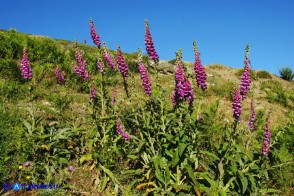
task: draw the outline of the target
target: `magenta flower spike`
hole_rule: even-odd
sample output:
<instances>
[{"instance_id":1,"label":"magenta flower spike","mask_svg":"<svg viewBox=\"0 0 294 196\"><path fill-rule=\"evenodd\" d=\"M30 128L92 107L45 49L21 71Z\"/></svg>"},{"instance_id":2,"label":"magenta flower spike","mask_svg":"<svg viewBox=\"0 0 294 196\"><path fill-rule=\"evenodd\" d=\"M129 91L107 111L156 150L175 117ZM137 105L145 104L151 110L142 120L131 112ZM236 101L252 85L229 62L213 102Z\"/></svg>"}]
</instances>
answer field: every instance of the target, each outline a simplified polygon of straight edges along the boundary
<instances>
[{"instance_id":1,"label":"magenta flower spike","mask_svg":"<svg viewBox=\"0 0 294 196\"><path fill-rule=\"evenodd\" d=\"M172 101L173 106L176 106L179 102L180 101L184 99L187 99L189 105L191 105L193 103L194 97L194 93L192 87L192 86L186 75L182 65L182 54L181 50L175 54L177 55L176 59L176 69L175 82L175 86L173 94Z\"/></svg>"},{"instance_id":2,"label":"magenta flower spike","mask_svg":"<svg viewBox=\"0 0 294 196\"><path fill-rule=\"evenodd\" d=\"M159 60L159 56L158 56L156 51L154 47L154 43L153 43L151 34L150 33L149 24L146 18L145 23L145 42L146 50L148 55L154 62L158 62Z\"/></svg>"},{"instance_id":3,"label":"magenta flower spike","mask_svg":"<svg viewBox=\"0 0 294 196\"><path fill-rule=\"evenodd\" d=\"M105 60L109 66L110 66L111 70L115 70L115 66L114 62L109 54L108 50L109 51L107 46L105 42L103 44L104 46L103 51L103 55Z\"/></svg>"},{"instance_id":4,"label":"magenta flower spike","mask_svg":"<svg viewBox=\"0 0 294 196\"><path fill-rule=\"evenodd\" d=\"M119 119L117 119L117 125L116 126L118 134L122 136L124 140L129 141L130 139L129 135L127 135L129 134L123 131L121 123Z\"/></svg>"},{"instance_id":5,"label":"magenta flower spike","mask_svg":"<svg viewBox=\"0 0 294 196\"><path fill-rule=\"evenodd\" d=\"M266 156L268 156L269 152L270 142L271 131L270 133L269 123L270 125L269 117L267 117L266 123L264 127L265 132L264 133L264 139L263 137L264 141L263 139L262 153Z\"/></svg>"},{"instance_id":6,"label":"magenta flower spike","mask_svg":"<svg viewBox=\"0 0 294 196\"><path fill-rule=\"evenodd\" d=\"M200 58L200 54L198 50L197 43L195 41L193 42L195 57L194 70L196 81L197 81L197 85L201 87L203 91L207 89L206 80L206 76L205 69L201 62Z\"/></svg>"},{"instance_id":7,"label":"magenta flower spike","mask_svg":"<svg viewBox=\"0 0 294 196\"><path fill-rule=\"evenodd\" d=\"M152 94L150 79L150 78L144 64L143 65L142 56L142 52L139 48L138 55L138 59L139 71L142 82L142 86L144 87L145 94L149 96Z\"/></svg>"},{"instance_id":8,"label":"magenta flower spike","mask_svg":"<svg viewBox=\"0 0 294 196\"><path fill-rule=\"evenodd\" d=\"M30 66L30 62L28 58L28 55L25 48L23 51L23 55L22 57L20 69L21 69L21 74L24 79L26 79L30 80L32 77L32 68Z\"/></svg>"},{"instance_id":9,"label":"magenta flower spike","mask_svg":"<svg viewBox=\"0 0 294 196\"><path fill-rule=\"evenodd\" d=\"M105 69L103 61L102 62L101 58L98 58L97 62L97 66L98 70L102 73L105 73Z\"/></svg>"},{"instance_id":10,"label":"magenta flower spike","mask_svg":"<svg viewBox=\"0 0 294 196\"><path fill-rule=\"evenodd\" d=\"M101 43L100 38L98 34L95 29L94 24L91 18L90 19L89 21L90 25L90 33L93 41L95 45L99 48L101 47Z\"/></svg>"},{"instance_id":11,"label":"magenta flower spike","mask_svg":"<svg viewBox=\"0 0 294 196\"><path fill-rule=\"evenodd\" d=\"M92 87L91 92L90 99L92 102L95 98L96 93L97 91L94 85L94 83L92 83Z\"/></svg>"},{"instance_id":12,"label":"magenta flower spike","mask_svg":"<svg viewBox=\"0 0 294 196\"><path fill-rule=\"evenodd\" d=\"M241 109L242 109L241 101L241 97L240 92L236 87L235 85L234 90L234 96L232 106L233 112L233 116L236 121L240 122Z\"/></svg>"},{"instance_id":13,"label":"magenta flower spike","mask_svg":"<svg viewBox=\"0 0 294 196\"><path fill-rule=\"evenodd\" d=\"M64 84L64 77L61 72L59 68L57 67L56 66L55 73L56 77L58 81L60 84Z\"/></svg>"},{"instance_id":14,"label":"magenta flower spike","mask_svg":"<svg viewBox=\"0 0 294 196\"><path fill-rule=\"evenodd\" d=\"M254 125L256 114L254 105L253 98L251 100L251 114L250 118L249 123L248 122L251 131L255 130L254 129Z\"/></svg>"},{"instance_id":15,"label":"magenta flower spike","mask_svg":"<svg viewBox=\"0 0 294 196\"><path fill-rule=\"evenodd\" d=\"M249 51L249 45L247 45L245 51L246 51L245 55L244 66L244 71L240 79L241 81L240 87L240 91L242 98L242 100L246 99L247 92L250 90L251 79L250 76L250 68Z\"/></svg>"},{"instance_id":16,"label":"magenta flower spike","mask_svg":"<svg viewBox=\"0 0 294 196\"><path fill-rule=\"evenodd\" d=\"M89 76L87 71L86 69L86 65L87 63L83 58L82 52L80 50L76 50L75 56L76 62L77 60L78 65L74 65L73 68L73 69L79 76L83 77L85 81L88 81L89 80Z\"/></svg>"},{"instance_id":17,"label":"magenta flower spike","mask_svg":"<svg viewBox=\"0 0 294 196\"><path fill-rule=\"evenodd\" d=\"M125 62L123 55L122 57L122 52L120 47L118 44L117 49L117 57L116 57L118 68L120 72L123 76L124 78L128 77L128 66Z\"/></svg>"}]
</instances>

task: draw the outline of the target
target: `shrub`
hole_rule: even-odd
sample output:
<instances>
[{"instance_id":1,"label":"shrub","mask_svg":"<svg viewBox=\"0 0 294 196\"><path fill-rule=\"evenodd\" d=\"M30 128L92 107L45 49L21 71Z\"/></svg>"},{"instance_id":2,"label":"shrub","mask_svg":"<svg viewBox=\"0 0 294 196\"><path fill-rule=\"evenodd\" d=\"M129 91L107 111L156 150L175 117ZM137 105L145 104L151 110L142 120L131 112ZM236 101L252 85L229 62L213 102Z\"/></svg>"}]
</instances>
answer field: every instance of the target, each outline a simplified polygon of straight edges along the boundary
<instances>
[{"instance_id":1,"label":"shrub","mask_svg":"<svg viewBox=\"0 0 294 196\"><path fill-rule=\"evenodd\" d=\"M266 71L258 71L256 75L257 77L257 78L272 79L272 76Z\"/></svg>"},{"instance_id":2,"label":"shrub","mask_svg":"<svg viewBox=\"0 0 294 196\"><path fill-rule=\"evenodd\" d=\"M281 78L285 80L289 80L289 81L293 79L294 78L294 74L292 69L289 67L284 67L280 69L279 72Z\"/></svg>"}]
</instances>

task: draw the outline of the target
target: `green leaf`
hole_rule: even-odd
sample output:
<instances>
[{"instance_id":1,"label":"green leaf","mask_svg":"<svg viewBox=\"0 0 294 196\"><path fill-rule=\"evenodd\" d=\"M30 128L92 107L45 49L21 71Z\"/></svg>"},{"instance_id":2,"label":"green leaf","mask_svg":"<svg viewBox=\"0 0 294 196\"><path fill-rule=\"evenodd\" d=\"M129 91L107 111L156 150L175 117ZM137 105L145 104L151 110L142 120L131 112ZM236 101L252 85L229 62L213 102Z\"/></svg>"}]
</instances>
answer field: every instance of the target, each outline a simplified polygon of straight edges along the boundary
<instances>
[{"instance_id":1,"label":"green leaf","mask_svg":"<svg viewBox=\"0 0 294 196\"><path fill-rule=\"evenodd\" d=\"M247 179L241 171L239 169L238 173L242 184L242 194L244 194L247 188L248 184L248 180Z\"/></svg>"},{"instance_id":2,"label":"green leaf","mask_svg":"<svg viewBox=\"0 0 294 196\"><path fill-rule=\"evenodd\" d=\"M282 192L276 189L268 188L270 189L261 189L260 192L264 194L267 193L277 193Z\"/></svg>"},{"instance_id":3,"label":"green leaf","mask_svg":"<svg viewBox=\"0 0 294 196\"><path fill-rule=\"evenodd\" d=\"M214 154L208 151L200 151L200 153L208 155L212 157L216 160L220 160L221 159Z\"/></svg>"},{"instance_id":4,"label":"green leaf","mask_svg":"<svg viewBox=\"0 0 294 196\"><path fill-rule=\"evenodd\" d=\"M180 159L179 158L178 149L176 149L173 155L172 162L171 160L172 167L175 167L178 163Z\"/></svg>"},{"instance_id":5,"label":"green leaf","mask_svg":"<svg viewBox=\"0 0 294 196\"><path fill-rule=\"evenodd\" d=\"M59 158L59 163L62 164L67 164L69 161L65 158L61 158L63 157Z\"/></svg>"},{"instance_id":6,"label":"green leaf","mask_svg":"<svg viewBox=\"0 0 294 196\"><path fill-rule=\"evenodd\" d=\"M80 158L80 164L81 164L86 161L90 161L92 158L92 153L89 153L85 155Z\"/></svg>"},{"instance_id":7,"label":"green leaf","mask_svg":"<svg viewBox=\"0 0 294 196\"><path fill-rule=\"evenodd\" d=\"M196 178L194 174L194 172L192 168L189 164L187 164L184 166L187 171L189 176L192 180L195 186L196 185L198 184Z\"/></svg>"},{"instance_id":8,"label":"green leaf","mask_svg":"<svg viewBox=\"0 0 294 196\"><path fill-rule=\"evenodd\" d=\"M180 150L178 150L179 156L180 157L181 157L183 153L188 145L189 144L183 143L179 143L178 149Z\"/></svg>"},{"instance_id":9,"label":"green leaf","mask_svg":"<svg viewBox=\"0 0 294 196\"><path fill-rule=\"evenodd\" d=\"M135 155L128 155L127 157L134 160L137 160L139 157Z\"/></svg>"}]
</instances>

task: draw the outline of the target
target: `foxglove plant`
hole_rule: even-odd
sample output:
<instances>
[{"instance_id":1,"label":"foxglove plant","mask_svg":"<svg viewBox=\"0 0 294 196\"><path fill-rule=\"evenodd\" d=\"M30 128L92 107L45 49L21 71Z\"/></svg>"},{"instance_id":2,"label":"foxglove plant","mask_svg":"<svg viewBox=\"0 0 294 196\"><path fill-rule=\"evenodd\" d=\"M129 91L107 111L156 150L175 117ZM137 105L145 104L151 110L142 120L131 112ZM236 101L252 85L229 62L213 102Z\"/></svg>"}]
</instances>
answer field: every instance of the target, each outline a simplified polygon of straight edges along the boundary
<instances>
[{"instance_id":1,"label":"foxglove plant","mask_svg":"<svg viewBox=\"0 0 294 196\"><path fill-rule=\"evenodd\" d=\"M102 62L101 58L98 58L97 62L97 66L98 70L102 73L105 73L105 69L103 61Z\"/></svg>"},{"instance_id":2,"label":"foxglove plant","mask_svg":"<svg viewBox=\"0 0 294 196\"><path fill-rule=\"evenodd\" d=\"M200 54L198 50L197 43L195 41L193 42L195 57L194 70L196 81L197 81L197 85L201 87L203 91L207 89L206 80L206 76L205 69L201 62L200 58Z\"/></svg>"},{"instance_id":3,"label":"foxglove plant","mask_svg":"<svg viewBox=\"0 0 294 196\"><path fill-rule=\"evenodd\" d=\"M156 51L154 47L154 45L151 34L150 33L149 24L146 18L145 23L145 42L146 50L148 55L154 62L158 62L159 60L159 56L158 56Z\"/></svg>"},{"instance_id":4,"label":"foxglove plant","mask_svg":"<svg viewBox=\"0 0 294 196\"><path fill-rule=\"evenodd\" d=\"M177 55L176 59L176 67L175 82L175 86L173 94L172 101L173 106L176 106L181 100L186 99L187 99L189 105L192 105L194 98L194 93L192 87L192 86L185 73L182 64L182 52L181 50L175 54Z\"/></svg>"},{"instance_id":5,"label":"foxglove plant","mask_svg":"<svg viewBox=\"0 0 294 196\"><path fill-rule=\"evenodd\" d=\"M122 57L122 52L120 47L118 44L117 49L117 56L116 58L118 67L120 72L123 76L124 78L128 77L128 66L125 62L123 55Z\"/></svg>"},{"instance_id":6,"label":"foxglove plant","mask_svg":"<svg viewBox=\"0 0 294 196\"><path fill-rule=\"evenodd\" d=\"M116 126L118 134L122 136L124 140L129 141L130 139L130 137L127 132L123 131L121 123L119 119L117 119L117 123Z\"/></svg>"},{"instance_id":7,"label":"foxglove plant","mask_svg":"<svg viewBox=\"0 0 294 196\"><path fill-rule=\"evenodd\" d=\"M109 66L110 66L111 70L114 70L115 69L115 65L114 62L108 52L108 48L105 42L103 43L104 47L103 50L103 54L104 58Z\"/></svg>"},{"instance_id":8,"label":"foxglove plant","mask_svg":"<svg viewBox=\"0 0 294 196\"><path fill-rule=\"evenodd\" d=\"M254 129L254 125L256 114L253 101L253 97L251 100L251 114L250 119L248 125L249 123L250 129L252 132Z\"/></svg>"},{"instance_id":9,"label":"foxglove plant","mask_svg":"<svg viewBox=\"0 0 294 196\"><path fill-rule=\"evenodd\" d=\"M90 19L89 21L90 25L90 33L93 41L95 45L99 48L101 47L101 43L100 38L98 34L95 29L94 24L91 18Z\"/></svg>"},{"instance_id":10,"label":"foxglove plant","mask_svg":"<svg viewBox=\"0 0 294 196\"><path fill-rule=\"evenodd\" d=\"M150 78L147 72L147 70L144 65L142 59L142 52L139 48L138 55L138 62L139 68L138 68L139 70L142 82L142 86L144 87L145 94L149 96L150 96L152 92L151 87Z\"/></svg>"},{"instance_id":11,"label":"foxglove plant","mask_svg":"<svg viewBox=\"0 0 294 196\"><path fill-rule=\"evenodd\" d=\"M201 113L198 118L198 121L201 122L203 121L203 117Z\"/></svg>"},{"instance_id":12,"label":"foxglove plant","mask_svg":"<svg viewBox=\"0 0 294 196\"><path fill-rule=\"evenodd\" d=\"M265 140L263 140L262 153L266 156L268 156L269 152L270 142L270 138L271 134L269 126L270 122L269 119L269 115L266 120L266 125L265 123L264 130L265 130L263 139Z\"/></svg>"},{"instance_id":13,"label":"foxglove plant","mask_svg":"<svg viewBox=\"0 0 294 196\"><path fill-rule=\"evenodd\" d=\"M235 121L240 122L241 109L242 109L241 101L241 97L240 92L236 87L235 85L234 90L234 96L232 106L233 112L233 116L235 120Z\"/></svg>"},{"instance_id":14,"label":"foxglove plant","mask_svg":"<svg viewBox=\"0 0 294 196\"><path fill-rule=\"evenodd\" d=\"M21 74L24 79L26 79L30 80L32 77L32 68L30 66L30 62L28 58L28 56L25 48L23 51L23 55L22 57L20 69L21 69Z\"/></svg>"},{"instance_id":15,"label":"foxglove plant","mask_svg":"<svg viewBox=\"0 0 294 196\"><path fill-rule=\"evenodd\" d=\"M56 66L55 73L56 77L58 81L60 84L64 84L64 77L61 72L59 68L57 67Z\"/></svg>"},{"instance_id":16,"label":"foxglove plant","mask_svg":"<svg viewBox=\"0 0 294 196\"><path fill-rule=\"evenodd\" d=\"M92 102L95 98L96 93L97 91L94 85L94 83L92 83L92 87L91 92L90 99Z\"/></svg>"},{"instance_id":17,"label":"foxglove plant","mask_svg":"<svg viewBox=\"0 0 294 196\"><path fill-rule=\"evenodd\" d=\"M75 58L78 64L79 65L75 65L74 64L73 69L79 76L83 77L85 81L88 81L89 80L89 76L87 71L86 69L86 65L87 63L83 58L82 54L80 50L77 50L75 54Z\"/></svg>"},{"instance_id":18,"label":"foxglove plant","mask_svg":"<svg viewBox=\"0 0 294 196\"><path fill-rule=\"evenodd\" d=\"M249 45L247 45L245 51L246 51L245 55L244 66L244 71L240 79L241 80L240 89L240 93L242 97L242 100L246 99L247 92L250 90L251 79L250 76L250 67L249 52Z\"/></svg>"}]
</instances>

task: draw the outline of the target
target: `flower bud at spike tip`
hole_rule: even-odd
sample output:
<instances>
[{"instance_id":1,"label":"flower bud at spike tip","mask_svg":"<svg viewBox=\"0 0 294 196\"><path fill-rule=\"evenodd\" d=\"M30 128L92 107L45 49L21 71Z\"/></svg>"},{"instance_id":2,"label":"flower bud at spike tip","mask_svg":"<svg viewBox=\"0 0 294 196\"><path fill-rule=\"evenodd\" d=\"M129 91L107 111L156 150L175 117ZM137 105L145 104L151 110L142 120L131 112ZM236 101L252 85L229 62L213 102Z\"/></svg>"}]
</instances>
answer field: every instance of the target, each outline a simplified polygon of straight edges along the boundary
<instances>
[{"instance_id":1,"label":"flower bud at spike tip","mask_svg":"<svg viewBox=\"0 0 294 196\"><path fill-rule=\"evenodd\" d=\"M29 167L31 164L31 162L29 161L26 162L22 165L25 167Z\"/></svg>"},{"instance_id":2,"label":"flower bud at spike tip","mask_svg":"<svg viewBox=\"0 0 294 196\"><path fill-rule=\"evenodd\" d=\"M139 68L138 68L139 70L142 82L142 86L144 87L144 92L145 90L146 95L150 96L152 92L151 88L150 79L149 74L148 76L147 70L144 65L142 59L142 52L139 48L138 55L138 62Z\"/></svg>"},{"instance_id":3,"label":"flower bud at spike tip","mask_svg":"<svg viewBox=\"0 0 294 196\"><path fill-rule=\"evenodd\" d=\"M118 68L120 72L123 76L124 77L128 77L128 66L125 62L123 55L122 57L122 52L120 47L118 44L117 49L117 59L116 57Z\"/></svg>"},{"instance_id":4,"label":"flower bud at spike tip","mask_svg":"<svg viewBox=\"0 0 294 196\"><path fill-rule=\"evenodd\" d=\"M32 76L32 67L31 69L30 64L26 50L25 48L23 51L23 55L22 57L20 69L21 69L21 74L24 79L26 79L30 80Z\"/></svg>"},{"instance_id":5,"label":"flower bud at spike tip","mask_svg":"<svg viewBox=\"0 0 294 196\"><path fill-rule=\"evenodd\" d=\"M241 80L240 89L240 93L242 97L242 100L246 99L247 92L250 90L251 79L250 76L250 68L249 51L249 45L247 45L245 51L244 69L244 71L240 79Z\"/></svg>"},{"instance_id":6,"label":"flower bud at spike tip","mask_svg":"<svg viewBox=\"0 0 294 196\"><path fill-rule=\"evenodd\" d=\"M98 34L95 29L94 24L91 18L90 19L90 23L89 21L90 25L90 31L91 37L95 45L99 48L100 48L101 44L100 38Z\"/></svg>"},{"instance_id":7,"label":"flower bud at spike tip","mask_svg":"<svg viewBox=\"0 0 294 196\"><path fill-rule=\"evenodd\" d=\"M64 84L64 78L61 72L58 67L56 67L55 72L56 77L60 84Z\"/></svg>"},{"instance_id":8,"label":"flower bud at spike tip","mask_svg":"<svg viewBox=\"0 0 294 196\"><path fill-rule=\"evenodd\" d=\"M149 24L147 20L145 20L145 42L146 50L148 55L154 62L158 62L159 60L159 55L158 57L156 50L155 52L154 44L152 40L152 37L150 33Z\"/></svg>"},{"instance_id":9,"label":"flower bud at spike tip","mask_svg":"<svg viewBox=\"0 0 294 196\"><path fill-rule=\"evenodd\" d=\"M198 121L201 122L203 121L203 117L201 113L198 118Z\"/></svg>"},{"instance_id":10,"label":"flower bud at spike tip","mask_svg":"<svg viewBox=\"0 0 294 196\"><path fill-rule=\"evenodd\" d=\"M234 90L234 96L232 106L233 112L233 116L235 120L239 122L240 121L241 109L242 108L241 101L241 97L240 92L236 87L235 85Z\"/></svg>"},{"instance_id":11,"label":"flower bud at spike tip","mask_svg":"<svg viewBox=\"0 0 294 196\"><path fill-rule=\"evenodd\" d=\"M271 134L269 126L270 123L269 118L269 114L266 120L266 123L264 127L265 132L264 133L264 139L263 137L264 141L263 139L262 153L266 156L268 156L269 152L270 142L270 138Z\"/></svg>"},{"instance_id":12,"label":"flower bud at spike tip","mask_svg":"<svg viewBox=\"0 0 294 196\"><path fill-rule=\"evenodd\" d=\"M201 62L200 58L200 54L198 50L197 44L195 41L193 42L195 57L194 70L195 76L197 83L197 85L201 87L204 91L205 90L207 89L206 80L206 76L205 69Z\"/></svg>"}]
</instances>

